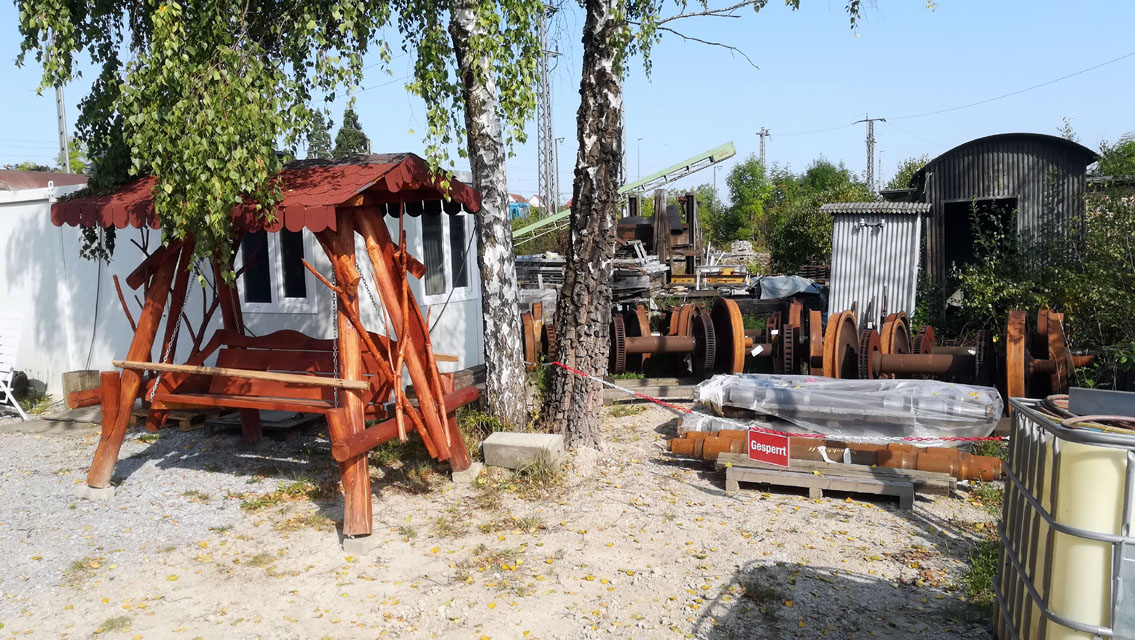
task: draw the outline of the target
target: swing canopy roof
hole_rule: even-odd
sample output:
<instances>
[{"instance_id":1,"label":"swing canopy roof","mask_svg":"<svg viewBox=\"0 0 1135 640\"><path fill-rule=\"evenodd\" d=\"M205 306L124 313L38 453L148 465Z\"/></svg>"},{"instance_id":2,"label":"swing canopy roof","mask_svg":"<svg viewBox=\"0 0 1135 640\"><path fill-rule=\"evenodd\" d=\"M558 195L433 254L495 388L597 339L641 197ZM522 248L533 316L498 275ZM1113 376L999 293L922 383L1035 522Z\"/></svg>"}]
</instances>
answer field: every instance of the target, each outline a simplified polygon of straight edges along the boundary
<instances>
[{"instance_id":1,"label":"swing canopy roof","mask_svg":"<svg viewBox=\"0 0 1135 640\"><path fill-rule=\"evenodd\" d=\"M374 207L391 216L468 212L477 213L481 206L481 195L469 185L452 178L444 189L444 177L431 172L426 161L414 153L343 157L330 160L307 160L288 163L278 175L284 199L278 204L274 223L267 223L251 203L236 205L233 210L233 223L238 230L275 232L285 228L294 232L307 228L314 232L336 228L336 209L350 207ZM150 228L160 227L154 208L152 192L157 185L157 178L152 176L131 181L113 194L81 197L56 202L52 207L51 219L54 225Z\"/></svg>"}]
</instances>

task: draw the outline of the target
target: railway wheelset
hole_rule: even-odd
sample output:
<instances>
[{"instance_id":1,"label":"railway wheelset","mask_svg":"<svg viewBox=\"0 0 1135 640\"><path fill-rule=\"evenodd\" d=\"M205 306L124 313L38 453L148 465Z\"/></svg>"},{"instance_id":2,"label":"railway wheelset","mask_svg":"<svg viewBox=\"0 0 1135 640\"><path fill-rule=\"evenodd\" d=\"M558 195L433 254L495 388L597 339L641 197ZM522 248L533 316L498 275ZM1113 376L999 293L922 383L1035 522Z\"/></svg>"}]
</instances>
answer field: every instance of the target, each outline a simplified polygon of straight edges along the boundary
<instances>
[{"instance_id":1,"label":"railway wheelset","mask_svg":"<svg viewBox=\"0 0 1135 640\"><path fill-rule=\"evenodd\" d=\"M937 346L933 327L928 325L914 331L905 312L888 314L876 327L860 328L853 310L831 314L825 326L819 310L807 310L799 300L791 303L786 314L778 310L764 317L764 328L746 329L740 308L734 300L719 298L708 308L692 304L679 305L664 313L659 333L652 332L649 313L642 304L612 316L610 331L609 374L640 372L704 375L761 371L782 374L811 374L844 379L914 378L946 379L1000 388L1009 397L1033 397L1066 392L1072 369L1090 362L1090 357L1072 356L1065 338L1062 313L1040 310L1032 325L1023 311L1010 311L1003 351L992 331L979 331L971 345ZM523 315L526 361L535 362L539 353L554 359L555 327L540 320L540 312Z\"/></svg>"}]
</instances>

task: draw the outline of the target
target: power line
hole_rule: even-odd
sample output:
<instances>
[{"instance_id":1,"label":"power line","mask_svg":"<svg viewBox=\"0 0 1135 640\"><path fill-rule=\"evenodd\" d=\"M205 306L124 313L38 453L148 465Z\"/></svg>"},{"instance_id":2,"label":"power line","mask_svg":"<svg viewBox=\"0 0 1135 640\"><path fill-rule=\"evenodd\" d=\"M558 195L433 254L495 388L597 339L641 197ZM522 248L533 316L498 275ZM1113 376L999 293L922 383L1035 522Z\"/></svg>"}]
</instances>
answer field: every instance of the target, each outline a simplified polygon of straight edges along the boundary
<instances>
[{"instance_id":1,"label":"power line","mask_svg":"<svg viewBox=\"0 0 1135 640\"><path fill-rule=\"evenodd\" d=\"M1135 56L1135 50L1123 55L1095 65L1057 78L1008 93L978 101L970 103L933 111L923 113L901 116L890 118L894 120L900 120L917 118L940 114L959 110L992 102L1017 95L1053 84Z\"/></svg>"},{"instance_id":2,"label":"power line","mask_svg":"<svg viewBox=\"0 0 1135 640\"><path fill-rule=\"evenodd\" d=\"M360 89L352 93L356 94L387 86L410 79L412 77L412 73L399 78L395 79L369 87Z\"/></svg>"},{"instance_id":3,"label":"power line","mask_svg":"<svg viewBox=\"0 0 1135 640\"><path fill-rule=\"evenodd\" d=\"M905 129L893 123L887 122L888 127L892 127L912 137L928 142L937 146L945 147L948 146L942 143L925 137Z\"/></svg>"},{"instance_id":4,"label":"power line","mask_svg":"<svg viewBox=\"0 0 1135 640\"><path fill-rule=\"evenodd\" d=\"M828 132L850 127L857 123L850 123L826 128L800 132L784 133L778 133L775 135L784 136L797 136L810 135Z\"/></svg>"}]
</instances>

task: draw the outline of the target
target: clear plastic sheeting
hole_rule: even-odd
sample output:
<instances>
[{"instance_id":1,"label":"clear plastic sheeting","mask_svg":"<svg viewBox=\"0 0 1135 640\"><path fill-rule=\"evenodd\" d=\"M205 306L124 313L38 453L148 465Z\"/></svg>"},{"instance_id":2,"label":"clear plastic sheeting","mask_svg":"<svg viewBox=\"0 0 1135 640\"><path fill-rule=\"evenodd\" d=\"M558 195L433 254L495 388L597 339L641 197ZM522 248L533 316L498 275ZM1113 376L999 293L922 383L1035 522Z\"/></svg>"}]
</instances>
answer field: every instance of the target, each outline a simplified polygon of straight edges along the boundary
<instances>
[{"instance_id":1,"label":"clear plastic sheeting","mask_svg":"<svg viewBox=\"0 0 1135 640\"><path fill-rule=\"evenodd\" d=\"M695 398L719 415L726 415L727 408L750 410L762 415L783 419L804 430L839 437L985 437L993 431L1002 414L1003 404L999 393L991 387L956 384L931 380L847 380L801 375L742 374L738 375L717 375L695 387Z\"/></svg>"}]
</instances>

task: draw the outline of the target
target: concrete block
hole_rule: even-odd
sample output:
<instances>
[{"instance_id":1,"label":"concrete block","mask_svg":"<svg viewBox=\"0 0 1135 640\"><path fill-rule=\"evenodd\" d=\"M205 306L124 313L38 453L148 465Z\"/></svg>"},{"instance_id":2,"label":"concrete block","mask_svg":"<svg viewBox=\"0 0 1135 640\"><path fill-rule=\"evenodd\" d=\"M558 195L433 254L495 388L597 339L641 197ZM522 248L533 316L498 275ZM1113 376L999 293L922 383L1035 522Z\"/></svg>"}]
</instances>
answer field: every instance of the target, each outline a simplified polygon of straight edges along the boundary
<instances>
[{"instance_id":1,"label":"concrete block","mask_svg":"<svg viewBox=\"0 0 1135 640\"><path fill-rule=\"evenodd\" d=\"M563 436L558 434L549 434L506 432L494 432L482 442L484 460L486 465L517 469L524 467L538 460L543 460L555 466L560 464L564 455L564 443Z\"/></svg>"},{"instance_id":2,"label":"concrete block","mask_svg":"<svg viewBox=\"0 0 1135 640\"><path fill-rule=\"evenodd\" d=\"M377 537L373 535L366 535L364 536L342 536L341 541L341 547L344 553L348 555L364 556L369 554L377 548Z\"/></svg>"},{"instance_id":3,"label":"concrete block","mask_svg":"<svg viewBox=\"0 0 1135 640\"><path fill-rule=\"evenodd\" d=\"M75 487L75 495L80 498L95 501L108 501L113 498L115 491L114 487L110 486L102 488L91 487L85 484L81 484Z\"/></svg>"},{"instance_id":4,"label":"concrete block","mask_svg":"<svg viewBox=\"0 0 1135 640\"><path fill-rule=\"evenodd\" d=\"M483 464L480 462L472 462L471 466L467 469L463 471L453 471L452 476L452 480L455 484L462 485L469 485L473 483L480 474L483 469Z\"/></svg>"}]
</instances>

